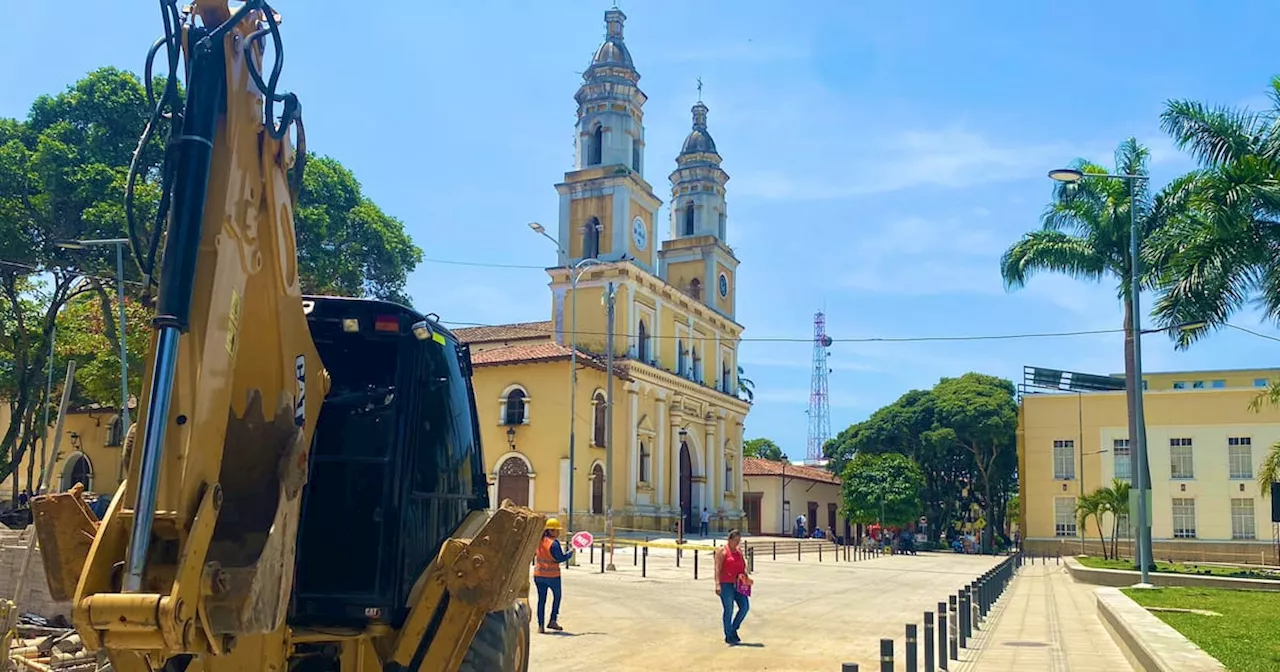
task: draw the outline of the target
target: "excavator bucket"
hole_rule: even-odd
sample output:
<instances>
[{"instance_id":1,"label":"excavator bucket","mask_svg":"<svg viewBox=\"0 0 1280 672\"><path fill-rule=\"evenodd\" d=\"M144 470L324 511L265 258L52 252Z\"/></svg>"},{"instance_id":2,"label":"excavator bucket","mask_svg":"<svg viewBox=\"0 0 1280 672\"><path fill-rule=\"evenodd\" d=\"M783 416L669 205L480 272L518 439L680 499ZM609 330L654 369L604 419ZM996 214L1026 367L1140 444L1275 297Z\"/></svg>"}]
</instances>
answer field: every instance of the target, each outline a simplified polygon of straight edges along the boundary
<instances>
[{"instance_id":1,"label":"excavator bucket","mask_svg":"<svg viewBox=\"0 0 1280 672\"><path fill-rule=\"evenodd\" d=\"M66 602L74 597L78 582L97 530L99 521L83 499L82 485L76 484L71 491L37 496L31 502L34 524L46 578L52 599Z\"/></svg>"}]
</instances>

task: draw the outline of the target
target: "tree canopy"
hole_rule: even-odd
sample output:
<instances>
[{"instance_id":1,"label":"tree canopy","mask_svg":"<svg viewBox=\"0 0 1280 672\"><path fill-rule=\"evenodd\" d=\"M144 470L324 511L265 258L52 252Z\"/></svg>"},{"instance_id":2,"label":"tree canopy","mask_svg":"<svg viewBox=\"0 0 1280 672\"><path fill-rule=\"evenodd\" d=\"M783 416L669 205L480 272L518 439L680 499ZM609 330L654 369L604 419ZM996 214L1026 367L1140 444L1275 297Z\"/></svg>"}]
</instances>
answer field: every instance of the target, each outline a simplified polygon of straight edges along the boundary
<instances>
[{"instance_id":1,"label":"tree canopy","mask_svg":"<svg viewBox=\"0 0 1280 672\"><path fill-rule=\"evenodd\" d=\"M915 521L923 509L920 493L924 484L924 478L919 465L913 459L898 453L884 453L880 454L860 453L847 463L841 475L842 482L841 489L845 515L852 522L861 524L876 522L892 526L904 526Z\"/></svg>"},{"instance_id":2,"label":"tree canopy","mask_svg":"<svg viewBox=\"0 0 1280 672\"><path fill-rule=\"evenodd\" d=\"M745 457L752 457L774 461L784 461L789 458L775 442L767 438L755 438L747 440L744 444L744 449L743 453Z\"/></svg>"}]
</instances>

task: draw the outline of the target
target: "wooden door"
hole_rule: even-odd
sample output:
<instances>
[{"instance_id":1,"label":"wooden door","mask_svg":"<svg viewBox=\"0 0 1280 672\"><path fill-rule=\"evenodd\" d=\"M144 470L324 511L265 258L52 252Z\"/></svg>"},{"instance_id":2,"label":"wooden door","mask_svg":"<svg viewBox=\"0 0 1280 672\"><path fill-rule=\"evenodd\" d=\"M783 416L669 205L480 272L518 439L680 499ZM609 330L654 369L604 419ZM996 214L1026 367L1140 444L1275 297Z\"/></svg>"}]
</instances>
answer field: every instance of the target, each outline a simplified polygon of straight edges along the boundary
<instances>
[{"instance_id":1,"label":"wooden door","mask_svg":"<svg viewBox=\"0 0 1280 672\"><path fill-rule=\"evenodd\" d=\"M603 467L599 464L593 465L591 476L591 512L594 514L604 514L604 499L605 477Z\"/></svg>"},{"instance_id":2,"label":"wooden door","mask_svg":"<svg viewBox=\"0 0 1280 672\"><path fill-rule=\"evenodd\" d=\"M744 510L747 517L747 532L752 535L760 535L762 527L762 493L746 493L744 496Z\"/></svg>"},{"instance_id":3,"label":"wooden door","mask_svg":"<svg viewBox=\"0 0 1280 672\"><path fill-rule=\"evenodd\" d=\"M527 464L518 457L512 457L505 460L499 468L496 505L500 505L504 499L509 499L518 506L530 507L529 496L529 473Z\"/></svg>"},{"instance_id":4,"label":"wooden door","mask_svg":"<svg viewBox=\"0 0 1280 672\"><path fill-rule=\"evenodd\" d=\"M693 505L692 498L692 473L691 456L687 443L681 442L680 457L679 502L685 533L689 533L692 520Z\"/></svg>"}]
</instances>

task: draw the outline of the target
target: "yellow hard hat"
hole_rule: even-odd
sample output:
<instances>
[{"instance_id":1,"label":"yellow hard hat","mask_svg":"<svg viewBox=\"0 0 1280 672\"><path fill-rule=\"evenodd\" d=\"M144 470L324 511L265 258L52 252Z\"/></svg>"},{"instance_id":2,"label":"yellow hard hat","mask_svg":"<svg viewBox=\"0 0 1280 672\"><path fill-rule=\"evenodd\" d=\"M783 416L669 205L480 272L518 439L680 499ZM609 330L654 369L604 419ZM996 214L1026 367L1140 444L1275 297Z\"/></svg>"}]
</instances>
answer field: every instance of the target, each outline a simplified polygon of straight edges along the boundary
<instances>
[{"instance_id":1,"label":"yellow hard hat","mask_svg":"<svg viewBox=\"0 0 1280 672\"><path fill-rule=\"evenodd\" d=\"M556 518L549 518L546 522L545 529L552 530L562 530L563 528L561 522Z\"/></svg>"}]
</instances>

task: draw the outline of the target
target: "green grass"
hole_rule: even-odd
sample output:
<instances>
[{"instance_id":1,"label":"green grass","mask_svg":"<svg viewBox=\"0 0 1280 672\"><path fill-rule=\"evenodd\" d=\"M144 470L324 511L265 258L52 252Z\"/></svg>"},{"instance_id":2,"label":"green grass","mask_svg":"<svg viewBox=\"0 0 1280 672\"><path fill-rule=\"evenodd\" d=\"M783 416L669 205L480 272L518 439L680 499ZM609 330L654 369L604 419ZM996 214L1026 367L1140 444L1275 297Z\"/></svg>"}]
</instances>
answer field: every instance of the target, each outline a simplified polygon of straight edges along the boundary
<instances>
[{"instance_id":1,"label":"green grass","mask_svg":"<svg viewBox=\"0 0 1280 672\"><path fill-rule=\"evenodd\" d=\"M1177 630L1233 672L1273 672L1280 668L1280 592L1174 587L1149 589L1126 588L1121 591L1142 606L1204 609L1222 614L1222 616L1211 616L1186 613L1152 612L1159 618Z\"/></svg>"},{"instance_id":2,"label":"green grass","mask_svg":"<svg viewBox=\"0 0 1280 672\"><path fill-rule=\"evenodd\" d=\"M1178 563L1156 562L1156 572L1248 579L1280 580L1280 574L1273 572L1255 569L1213 565L1200 565L1192 563ZM1094 557L1079 557L1075 559L1086 567L1097 569L1137 570L1136 566L1132 560L1106 560Z\"/></svg>"}]
</instances>

